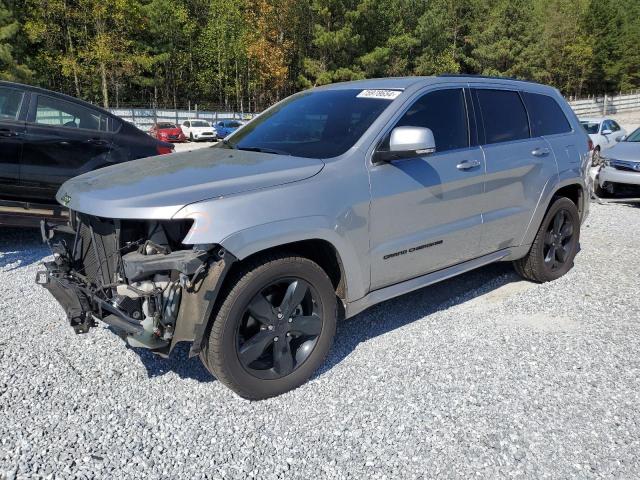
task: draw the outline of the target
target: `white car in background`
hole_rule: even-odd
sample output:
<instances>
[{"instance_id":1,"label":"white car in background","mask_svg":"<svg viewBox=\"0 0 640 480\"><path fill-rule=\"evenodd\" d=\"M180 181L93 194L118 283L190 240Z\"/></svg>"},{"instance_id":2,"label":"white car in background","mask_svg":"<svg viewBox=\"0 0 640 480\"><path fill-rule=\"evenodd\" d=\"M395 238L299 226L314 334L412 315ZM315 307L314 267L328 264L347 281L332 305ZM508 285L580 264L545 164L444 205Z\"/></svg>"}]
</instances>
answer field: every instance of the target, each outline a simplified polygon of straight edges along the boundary
<instances>
[{"instance_id":1,"label":"white car in background","mask_svg":"<svg viewBox=\"0 0 640 480\"><path fill-rule=\"evenodd\" d=\"M640 189L640 127L629 135L621 142L616 145L603 154L602 159L603 163L599 170L595 184L594 192L599 198L606 194L623 194L627 192L633 192L631 196L638 197L637 193Z\"/></svg>"},{"instance_id":2,"label":"white car in background","mask_svg":"<svg viewBox=\"0 0 640 480\"><path fill-rule=\"evenodd\" d=\"M593 143L592 163L595 166L599 165L604 151L616 145L626 137L626 132L614 119L602 118L588 118L580 119L580 122L589 136Z\"/></svg>"},{"instance_id":3,"label":"white car in background","mask_svg":"<svg viewBox=\"0 0 640 480\"><path fill-rule=\"evenodd\" d=\"M217 137L217 131L208 121L200 119L187 119L181 124L181 129L185 136L191 141L214 141Z\"/></svg>"}]
</instances>

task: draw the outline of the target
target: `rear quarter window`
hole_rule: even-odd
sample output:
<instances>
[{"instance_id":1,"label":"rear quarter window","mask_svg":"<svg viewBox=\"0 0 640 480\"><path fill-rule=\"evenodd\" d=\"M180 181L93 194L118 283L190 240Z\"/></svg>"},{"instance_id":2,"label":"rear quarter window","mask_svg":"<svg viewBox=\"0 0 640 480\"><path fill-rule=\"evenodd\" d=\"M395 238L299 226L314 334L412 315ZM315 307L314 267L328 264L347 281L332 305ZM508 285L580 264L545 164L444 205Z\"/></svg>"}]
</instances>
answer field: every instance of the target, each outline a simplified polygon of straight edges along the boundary
<instances>
[{"instance_id":1,"label":"rear quarter window","mask_svg":"<svg viewBox=\"0 0 640 480\"><path fill-rule=\"evenodd\" d=\"M547 95L524 92L522 94L529 115L533 137L566 133L570 132L572 128L560 106L555 99Z\"/></svg>"},{"instance_id":2,"label":"rear quarter window","mask_svg":"<svg viewBox=\"0 0 640 480\"><path fill-rule=\"evenodd\" d=\"M481 112L481 116L485 132L485 144L499 143L529 138L529 125L526 111L519 94L515 91L503 90L477 89L476 91L478 102Z\"/></svg>"}]
</instances>

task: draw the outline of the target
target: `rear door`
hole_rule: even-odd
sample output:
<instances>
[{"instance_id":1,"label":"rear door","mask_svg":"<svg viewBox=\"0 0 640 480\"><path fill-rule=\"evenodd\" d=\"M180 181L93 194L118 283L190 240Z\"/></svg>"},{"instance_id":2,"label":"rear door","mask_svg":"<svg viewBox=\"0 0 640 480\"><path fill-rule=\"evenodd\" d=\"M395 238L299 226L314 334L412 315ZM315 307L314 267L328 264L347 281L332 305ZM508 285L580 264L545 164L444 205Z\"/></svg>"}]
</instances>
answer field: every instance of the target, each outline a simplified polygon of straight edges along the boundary
<instances>
[{"instance_id":1,"label":"rear door","mask_svg":"<svg viewBox=\"0 0 640 480\"><path fill-rule=\"evenodd\" d=\"M19 175L25 129L24 115L26 114L28 95L24 90L0 85L0 195L12 196L19 193Z\"/></svg>"},{"instance_id":2,"label":"rear door","mask_svg":"<svg viewBox=\"0 0 640 480\"><path fill-rule=\"evenodd\" d=\"M486 163L486 176L483 211L483 231L481 249L485 254L520 244L547 180L557 174L557 165L550 145L543 137L531 138L527 113L520 92L496 85L496 87L473 88L473 95L476 117L480 126L480 135Z\"/></svg>"},{"instance_id":3,"label":"rear door","mask_svg":"<svg viewBox=\"0 0 640 480\"><path fill-rule=\"evenodd\" d=\"M103 166L107 164L112 146L113 136L108 127L109 118L97 110L73 102L42 94L36 94L30 104L20 176L21 184L28 188L34 198L46 200L52 200L60 185L68 179Z\"/></svg>"},{"instance_id":4,"label":"rear door","mask_svg":"<svg viewBox=\"0 0 640 480\"><path fill-rule=\"evenodd\" d=\"M561 166L569 167L579 165L581 161L579 146L575 143L580 141L584 142L581 131L578 136L574 134L573 129L561 107L553 97L542 93L521 92L530 120L532 138L538 138L542 137L551 145L559 170Z\"/></svg>"}]
</instances>

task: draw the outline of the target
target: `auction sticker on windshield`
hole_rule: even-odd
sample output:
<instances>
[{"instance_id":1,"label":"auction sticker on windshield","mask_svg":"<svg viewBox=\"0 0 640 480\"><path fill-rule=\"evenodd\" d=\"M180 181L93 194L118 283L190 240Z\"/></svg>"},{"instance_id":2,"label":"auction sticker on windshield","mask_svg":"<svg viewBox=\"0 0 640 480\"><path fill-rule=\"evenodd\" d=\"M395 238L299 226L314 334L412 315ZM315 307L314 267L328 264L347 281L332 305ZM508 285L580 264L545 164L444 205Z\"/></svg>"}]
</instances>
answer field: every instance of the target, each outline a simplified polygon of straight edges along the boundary
<instances>
[{"instance_id":1,"label":"auction sticker on windshield","mask_svg":"<svg viewBox=\"0 0 640 480\"><path fill-rule=\"evenodd\" d=\"M364 90L360 92L357 96L357 98L374 98L379 99L392 100L398 97L403 91L397 90L367 89L369 90Z\"/></svg>"}]
</instances>

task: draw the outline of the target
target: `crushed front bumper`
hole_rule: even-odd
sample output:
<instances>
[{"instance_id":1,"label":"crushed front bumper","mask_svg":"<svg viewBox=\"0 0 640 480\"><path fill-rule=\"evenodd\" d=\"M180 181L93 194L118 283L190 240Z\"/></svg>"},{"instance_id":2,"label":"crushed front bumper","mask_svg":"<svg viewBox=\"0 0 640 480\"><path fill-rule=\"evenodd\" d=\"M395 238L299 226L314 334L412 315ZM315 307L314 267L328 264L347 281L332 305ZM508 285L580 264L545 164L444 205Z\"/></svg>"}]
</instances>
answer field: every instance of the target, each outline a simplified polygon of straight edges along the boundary
<instances>
[{"instance_id":1,"label":"crushed front bumper","mask_svg":"<svg viewBox=\"0 0 640 480\"><path fill-rule=\"evenodd\" d=\"M100 268L91 279L86 276L86 264L79 263L78 256L78 235L76 230L73 250L68 249L66 241L55 242L56 235L43 226L43 237L51 245L55 260L44 263L44 268L36 274L36 282L48 290L63 308L69 323L77 334L86 333L100 321L107 323L131 345L150 349L162 355L168 355L178 341L192 341L191 355L195 355L200 352L218 293L227 272L236 258L218 247L185 249L145 255L135 250L120 256L118 249L113 252L119 256L113 264L117 270L111 273L112 284L105 284ZM153 283L159 276L166 278L163 289L140 291L142 282ZM167 289L174 291L173 315L167 316ZM132 299L122 294L122 290L140 292L144 297ZM105 265L109 257L97 251L93 256ZM149 303L153 303L160 308L150 311ZM129 308L132 302L138 302L136 308ZM66 235L72 235L73 230L67 228Z\"/></svg>"}]
</instances>

